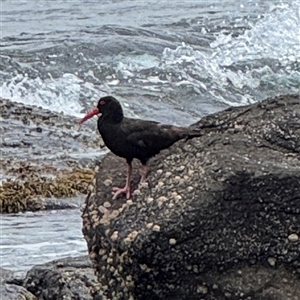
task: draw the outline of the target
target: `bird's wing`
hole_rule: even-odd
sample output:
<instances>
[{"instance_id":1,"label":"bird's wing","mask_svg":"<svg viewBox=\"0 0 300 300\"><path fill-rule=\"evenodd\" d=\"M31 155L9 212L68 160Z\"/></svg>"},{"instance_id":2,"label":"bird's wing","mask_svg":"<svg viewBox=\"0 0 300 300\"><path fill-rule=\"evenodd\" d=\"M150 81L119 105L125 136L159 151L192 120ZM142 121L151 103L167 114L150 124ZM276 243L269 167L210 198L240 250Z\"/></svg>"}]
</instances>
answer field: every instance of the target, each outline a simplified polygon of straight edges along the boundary
<instances>
[{"instance_id":1,"label":"bird's wing","mask_svg":"<svg viewBox=\"0 0 300 300\"><path fill-rule=\"evenodd\" d=\"M155 149L160 147L164 148L164 144L168 145L170 138L172 141L172 135L176 140L175 136L182 131L186 132L186 128L177 127L170 125L161 124L157 122L153 121L147 121L131 119L127 119L126 123L124 123L124 129L126 136L126 141L131 144L139 147L143 149L150 148Z\"/></svg>"},{"instance_id":2,"label":"bird's wing","mask_svg":"<svg viewBox=\"0 0 300 300\"><path fill-rule=\"evenodd\" d=\"M159 123L154 121L148 121L131 119L127 119L126 122L123 122L122 130L124 134L126 137L126 141L131 144L133 144L142 148L146 148L150 146L149 142L152 140L154 135L157 135L157 128L156 128Z\"/></svg>"}]
</instances>

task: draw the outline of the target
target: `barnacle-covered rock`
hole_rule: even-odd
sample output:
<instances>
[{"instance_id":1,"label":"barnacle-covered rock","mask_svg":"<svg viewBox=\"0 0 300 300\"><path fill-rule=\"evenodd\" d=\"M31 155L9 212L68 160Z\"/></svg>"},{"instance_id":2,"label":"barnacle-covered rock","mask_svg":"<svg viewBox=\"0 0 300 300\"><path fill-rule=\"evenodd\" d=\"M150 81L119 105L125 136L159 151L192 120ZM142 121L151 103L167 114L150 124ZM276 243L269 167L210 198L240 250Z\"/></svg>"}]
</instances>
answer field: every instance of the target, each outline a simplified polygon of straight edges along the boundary
<instances>
[{"instance_id":1,"label":"barnacle-covered rock","mask_svg":"<svg viewBox=\"0 0 300 300\"><path fill-rule=\"evenodd\" d=\"M110 181L116 186L124 184L125 161L111 154L102 161L96 176L96 182L90 186L82 214L83 231L91 258L105 299L168 299L172 300L197 299L300 299L300 261L299 257L300 249L300 148L300 99L298 95L279 97L244 107L232 108L205 118L193 126L203 130L203 136L187 141L180 141L150 161L150 173L148 177L148 185L138 186L139 177L136 164L134 168L132 199L126 200L124 196L112 201Z\"/></svg>"}]
</instances>

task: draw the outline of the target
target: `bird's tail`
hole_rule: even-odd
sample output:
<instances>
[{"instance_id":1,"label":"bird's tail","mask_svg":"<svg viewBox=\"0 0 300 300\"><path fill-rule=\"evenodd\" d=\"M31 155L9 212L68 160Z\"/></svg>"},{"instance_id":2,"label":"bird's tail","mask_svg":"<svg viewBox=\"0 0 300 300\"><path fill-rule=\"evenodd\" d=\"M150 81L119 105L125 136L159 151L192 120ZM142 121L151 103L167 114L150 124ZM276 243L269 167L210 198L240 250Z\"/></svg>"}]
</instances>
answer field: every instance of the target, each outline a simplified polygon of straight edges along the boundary
<instances>
[{"instance_id":1,"label":"bird's tail","mask_svg":"<svg viewBox=\"0 0 300 300\"><path fill-rule=\"evenodd\" d=\"M179 134L180 138L180 139L184 139L186 140L202 136L204 135L203 131L199 129L190 128L182 127L175 127L174 125L173 130L174 130Z\"/></svg>"},{"instance_id":2,"label":"bird's tail","mask_svg":"<svg viewBox=\"0 0 300 300\"><path fill-rule=\"evenodd\" d=\"M173 136L174 141L177 140L184 139L186 140L202 136L205 133L199 129L190 128L186 127L182 127L170 125L160 125L161 128L166 130L166 131L169 135Z\"/></svg>"}]
</instances>

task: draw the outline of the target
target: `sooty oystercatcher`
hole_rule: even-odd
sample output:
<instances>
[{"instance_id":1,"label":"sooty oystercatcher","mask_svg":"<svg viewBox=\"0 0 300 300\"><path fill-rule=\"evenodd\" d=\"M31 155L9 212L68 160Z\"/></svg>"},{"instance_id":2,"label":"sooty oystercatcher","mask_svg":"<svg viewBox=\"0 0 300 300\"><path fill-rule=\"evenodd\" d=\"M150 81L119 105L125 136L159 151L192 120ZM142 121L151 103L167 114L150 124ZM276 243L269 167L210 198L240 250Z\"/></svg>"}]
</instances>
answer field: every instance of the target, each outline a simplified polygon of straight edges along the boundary
<instances>
[{"instance_id":1,"label":"sooty oystercatcher","mask_svg":"<svg viewBox=\"0 0 300 300\"><path fill-rule=\"evenodd\" d=\"M123 188L113 187L114 193L113 200L120 194L126 194L127 199L130 198L130 183L132 171L132 162L135 157L142 162L141 173L141 178L140 182L144 182L147 172L147 163L149 159L157 154L162 150L168 148L180 139L186 139L201 136L201 132L188 128L161 124L157 122L153 121L134 119L124 117L122 108L119 102L113 96L105 96L100 99L96 108L92 109L85 117L80 120L79 124L81 124L95 115L102 114L98 119L98 129L106 146L116 155L126 159L128 168L126 183Z\"/></svg>"}]
</instances>

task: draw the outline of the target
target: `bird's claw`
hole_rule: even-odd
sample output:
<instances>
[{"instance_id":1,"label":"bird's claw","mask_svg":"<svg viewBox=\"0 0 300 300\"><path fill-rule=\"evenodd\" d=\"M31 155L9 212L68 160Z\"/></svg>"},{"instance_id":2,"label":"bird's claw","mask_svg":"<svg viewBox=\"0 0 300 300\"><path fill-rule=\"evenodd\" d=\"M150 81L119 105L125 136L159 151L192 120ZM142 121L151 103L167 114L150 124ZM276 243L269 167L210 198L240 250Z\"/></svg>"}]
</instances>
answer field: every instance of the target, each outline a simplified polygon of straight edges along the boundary
<instances>
[{"instance_id":1,"label":"bird's claw","mask_svg":"<svg viewBox=\"0 0 300 300\"><path fill-rule=\"evenodd\" d=\"M129 199L130 197L130 188L127 186L126 186L122 188L117 187L113 187L114 197L113 195L113 200L115 200L116 199L118 195L122 194L126 194L126 199Z\"/></svg>"}]
</instances>

